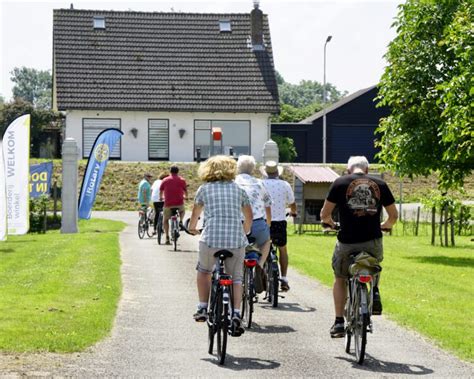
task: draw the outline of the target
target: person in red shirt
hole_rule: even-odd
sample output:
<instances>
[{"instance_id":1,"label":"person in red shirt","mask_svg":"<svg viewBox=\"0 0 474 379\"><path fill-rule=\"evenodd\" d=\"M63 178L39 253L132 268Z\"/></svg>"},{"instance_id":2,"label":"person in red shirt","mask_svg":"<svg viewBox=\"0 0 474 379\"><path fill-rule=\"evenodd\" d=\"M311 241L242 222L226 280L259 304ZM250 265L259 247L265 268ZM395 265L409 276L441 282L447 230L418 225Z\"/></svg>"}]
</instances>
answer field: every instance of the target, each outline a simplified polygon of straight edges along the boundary
<instances>
[{"instance_id":1,"label":"person in red shirt","mask_svg":"<svg viewBox=\"0 0 474 379\"><path fill-rule=\"evenodd\" d=\"M160 199L164 200L163 217L164 215L164 229L166 237L166 244L170 245L169 232L169 220L172 214L172 209L178 209L180 216L180 226L182 223L185 212L184 202L187 196L187 186L186 181L182 177L178 175L180 169L176 166L171 166L170 171L170 175L163 180L160 186Z\"/></svg>"}]
</instances>

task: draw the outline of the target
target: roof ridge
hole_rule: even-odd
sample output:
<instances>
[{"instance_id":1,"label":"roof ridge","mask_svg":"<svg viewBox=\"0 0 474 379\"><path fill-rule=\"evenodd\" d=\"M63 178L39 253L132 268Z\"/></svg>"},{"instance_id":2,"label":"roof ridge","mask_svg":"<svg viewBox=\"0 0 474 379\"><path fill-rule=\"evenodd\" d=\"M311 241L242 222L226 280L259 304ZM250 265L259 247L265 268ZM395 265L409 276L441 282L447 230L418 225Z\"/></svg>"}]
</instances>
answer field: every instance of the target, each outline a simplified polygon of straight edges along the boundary
<instances>
[{"instance_id":1,"label":"roof ridge","mask_svg":"<svg viewBox=\"0 0 474 379\"><path fill-rule=\"evenodd\" d=\"M250 12L246 13L223 13L201 12L177 12L155 11L146 11L124 10L114 10L92 9L78 9L62 8L53 9L53 12L64 11L70 13L78 13L82 12L86 13L90 12L103 13L130 14L160 15L185 15L208 16L213 16L211 17L220 16L227 16L231 15L236 16L246 16L250 17ZM263 16L269 16L264 13Z\"/></svg>"}]
</instances>

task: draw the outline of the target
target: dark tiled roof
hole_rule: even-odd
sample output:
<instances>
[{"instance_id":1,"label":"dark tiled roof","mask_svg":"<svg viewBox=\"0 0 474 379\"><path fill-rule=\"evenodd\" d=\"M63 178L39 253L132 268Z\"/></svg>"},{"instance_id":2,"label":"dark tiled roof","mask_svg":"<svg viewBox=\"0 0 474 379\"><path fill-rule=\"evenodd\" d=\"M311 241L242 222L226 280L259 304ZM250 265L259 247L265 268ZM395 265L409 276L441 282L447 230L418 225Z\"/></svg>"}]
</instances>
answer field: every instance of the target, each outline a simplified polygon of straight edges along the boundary
<instances>
[{"instance_id":1,"label":"dark tiled roof","mask_svg":"<svg viewBox=\"0 0 474 379\"><path fill-rule=\"evenodd\" d=\"M250 45L251 25L250 14L210 14L130 12L62 9L54 11L53 40L54 75L58 110L85 109L119 110L204 111L240 112L278 112L278 96L267 15L263 18L264 39L266 47L263 51L253 51ZM105 16L105 30L93 30L93 16ZM219 32L219 22L222 18L231 20L232 32Z\"/></svg>"}]
</instances>

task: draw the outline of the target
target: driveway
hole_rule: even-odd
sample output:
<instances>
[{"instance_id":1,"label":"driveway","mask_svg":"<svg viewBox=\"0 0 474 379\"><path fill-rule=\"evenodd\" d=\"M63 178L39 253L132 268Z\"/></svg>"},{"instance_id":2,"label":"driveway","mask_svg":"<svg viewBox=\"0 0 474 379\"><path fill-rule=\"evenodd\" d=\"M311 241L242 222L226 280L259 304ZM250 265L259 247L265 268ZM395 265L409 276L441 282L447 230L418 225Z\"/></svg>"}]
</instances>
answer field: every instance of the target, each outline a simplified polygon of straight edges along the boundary
<instances>
[{"instance_id":1,"label":"driveway","mask_svg":"<svg viewBox=\"0 0 474 379\"><path fill-rule=\"evenodd\" d=\"M5 377L33 376L112 377L198 377L368 377L408 376L445 377L474 377L474 366L463 362L438 348L412 331L407 331L384 317L374 317L374 334L368 336L367 358L363 367L354 363L354 356L344 353L344 340L329 338L329 328L333 320L331 290L291 269L289 273L291 288L277 310L260 300L254 315L255 326L241 337L229 339L227 363L224 367L217 366L214 356L207 355L207 329L205 324L195 323L192 318L197 301L195 282L196 251L198 238L183 234L179 241L179 251L174 252L170 246L158 246L155 239L138 239L136 231L136 216L134 212L101 212L93 215L125 221L129 224L121 235L123 292L113 330L111 336L83 353L66 355L50 354L0 355L0 369Z\"/></svg>"}]
</instances>

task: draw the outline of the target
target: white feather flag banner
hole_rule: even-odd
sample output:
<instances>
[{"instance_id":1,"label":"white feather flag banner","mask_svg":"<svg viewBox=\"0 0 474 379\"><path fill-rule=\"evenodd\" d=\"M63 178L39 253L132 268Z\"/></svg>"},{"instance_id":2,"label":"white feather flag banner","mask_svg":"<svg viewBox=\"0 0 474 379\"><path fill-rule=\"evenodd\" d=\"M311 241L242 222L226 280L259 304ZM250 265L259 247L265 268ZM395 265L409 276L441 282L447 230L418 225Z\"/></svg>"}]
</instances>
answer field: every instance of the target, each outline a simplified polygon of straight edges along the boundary
<instances>
[{"instance_id":1,"label":"white feather flag banner","mask_svg":"<svg viewBox=\"0 0 474 379\"><path fill-rule=\"evenodd\" d=\"M26 234L29 229L29 162L30 140L30 115L23 115L12 122L7 128L3 137L3 155L5 171L6 191L6 206L8 229L8 234L13 235L19 235Z\"/></svg>"},{"instance_id":2,"label":"white feather flag banner","mask_svg":"<svg viewBox=\"0 0 474 379\"><path fill-rule=\"evenodd\" d=\"M4 141L0 140L0 241L5 241L7 238L7 216L6 195L6 175L4 162L3 155L3 142Z\"/></svg>"}]
</instances>

